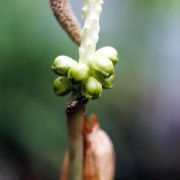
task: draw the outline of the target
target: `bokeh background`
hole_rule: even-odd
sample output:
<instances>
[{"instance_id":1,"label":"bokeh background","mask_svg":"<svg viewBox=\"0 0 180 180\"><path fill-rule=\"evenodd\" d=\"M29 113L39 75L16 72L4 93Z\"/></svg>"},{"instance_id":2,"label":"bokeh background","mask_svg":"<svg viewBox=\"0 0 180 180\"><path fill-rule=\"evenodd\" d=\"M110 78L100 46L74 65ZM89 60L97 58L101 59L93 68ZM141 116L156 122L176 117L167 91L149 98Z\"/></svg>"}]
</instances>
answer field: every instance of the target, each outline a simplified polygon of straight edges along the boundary
<instances>
[{"instance_id":1,"label":"bokeh background","mask_svg":"<svg viewBox=\"0 0 180 180\"><path fill-rule=\"evenodd\" d=\"M88 114L95 112L100 118L102 128L106 130L113 142L117 153L117 159L116 180L176 180L180 179L180 0L105 0L103 12L101 18L101 32L98 47L109 45L116 47L120 55L121 61L116 67L116 80L113 90L103 91L103 96L99 100L90 102L88 108ZM51 70L51 62L56 56L64 54L78 59L78 49L59 26L51 12L48 0L0 0L0 7L0 180L54 180L58 179L65 151L67 146L66 117L64 113L67 97L60 98L56 97L52 89L52 83L56 76ZM72 0L73 7L80 21L82 22L81 15L82 0Z\"/></svg>"}]
</instances>

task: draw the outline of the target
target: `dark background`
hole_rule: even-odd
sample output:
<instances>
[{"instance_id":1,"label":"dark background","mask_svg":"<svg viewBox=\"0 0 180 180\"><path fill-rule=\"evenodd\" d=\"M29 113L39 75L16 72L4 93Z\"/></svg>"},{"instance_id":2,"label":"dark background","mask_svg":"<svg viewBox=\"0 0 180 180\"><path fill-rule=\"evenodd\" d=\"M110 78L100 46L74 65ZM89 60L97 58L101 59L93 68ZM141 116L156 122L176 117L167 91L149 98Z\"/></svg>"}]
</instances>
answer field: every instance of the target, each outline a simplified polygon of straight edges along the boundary
<instances>
[{"instance_id":1,"label":"dark background","mask_svg":"<svg viewBox=\"0 0 180 180\"><path fill-rule=\"evenodd\" d=\"M88 114L95 112L100 118L102 127L110 136L116 149L117 159L116 180L123 180L176 180L180 179L180 0L105 0L101 21L101 32L98 47L109 45L116 47L120 55L120 62L116 67L116 79L114 88L103 92L103 96L99 100L90 102L88 108ZM67 97L60 98L56 97L52 89L52 83L56 76L51 70L52 60L59 55L68 55L78 60L78 50L57 23L50 9L48 0L0 0L0 7L0 180L58 180L60 170L67 144L66 122L65 109ZM71 1L75 11L81 21L81 14L82 0Z\"/></svg>"}]
</instances>

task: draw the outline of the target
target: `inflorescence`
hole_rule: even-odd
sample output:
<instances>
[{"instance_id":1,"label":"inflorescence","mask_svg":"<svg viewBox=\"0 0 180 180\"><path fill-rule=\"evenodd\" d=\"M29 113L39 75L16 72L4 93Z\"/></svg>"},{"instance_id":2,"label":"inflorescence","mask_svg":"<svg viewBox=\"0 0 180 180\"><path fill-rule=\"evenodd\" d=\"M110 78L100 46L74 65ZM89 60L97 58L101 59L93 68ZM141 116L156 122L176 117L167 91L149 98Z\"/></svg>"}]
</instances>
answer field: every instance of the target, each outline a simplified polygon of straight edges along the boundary
<instances>
[{"instance_id":1,"label":"inflorescence","mask_svg":"<svg viewBox=\"0 0 180 180\"><path fill-rule=\"evenodd\" d=\"M55 93L59 96L66 95L71 92L79 92L83 96L88 99L96 99L101 96L103 87L105 89L112 88L114 79L114 72L115 74L114 66L118 61L118 53L114 48L109 46L101 48L96 51L96 45L100 37L98 36L100 28L99 25L99 19L102 9L103 0L84 0L83 14L85 21L83 29L81 35L81 44L79 48L79 62L78 62L71 58L67 56L58 56L54 61L52 65L52 69L59 77L55 80L53 85Z\"/></svg>"}]
</instances>

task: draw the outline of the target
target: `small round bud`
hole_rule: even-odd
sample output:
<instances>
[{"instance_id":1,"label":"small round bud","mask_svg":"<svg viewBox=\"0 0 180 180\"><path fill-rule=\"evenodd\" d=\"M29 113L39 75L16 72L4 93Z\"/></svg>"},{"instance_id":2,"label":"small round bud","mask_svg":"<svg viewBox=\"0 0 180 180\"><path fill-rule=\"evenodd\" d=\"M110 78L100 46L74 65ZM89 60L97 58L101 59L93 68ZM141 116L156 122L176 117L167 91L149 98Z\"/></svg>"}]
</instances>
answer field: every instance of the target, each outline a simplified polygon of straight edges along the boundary
<instances>
[{"instance_id":1,"label":"small round bud","mask_svg":"<svg viewBox=\"0 0 180 180\"><path fill-rule=\"evenodd\" d=\"M102 85L102 88L105 89L111 89L113 87L114 79L114 74L107 78L105 78L102 76L103 75L97 72L96 73L95 71L94 76Z\"/></svg>"},{"instance_id":2,"label":"small round bud","mask_svg":"<svg viewBox=\"0 0 180 180\"><path fill-rule=\"evenodd\" d=\"M89 77L87 81L83 83L82 88L82 95L86 97L88 99L95 99L101 96L102 92L102 87L101 83L94 78L93 77Z\"/></svg>"},{"instance_id":3,"label":"small round bud","mask_svg":"<svg viewBox=\"0 0 180 180\"><path fill-rule=\"evenodd\" d=\"M102 76L106 78L112 76L110 75L114 74L114 68L113 64L107 57L100 55L95 55L91 61L89 61L89 64L90 68L91 68L96 71L100 73L101 75L102 73Z\"/></svg>"},{"instance_id":4,"label":"small round bud","mask_svg":"<svg viewBox=\"0 0 180 180\"><path fill-rule=\"evenodd\" d=\"M58 56L54 61L52 65L52 69L56 74L61 75L67 75L68 72L70 68L76 64L77 64L77 62L71 58L67 56Z\"/></svg>"},{"instance_id":5,"label":"small round bud","mask_svg":"<svg viewBox=\"0 0 180 180\"><path fill-rule=\"evenodd\" d=\"M114 65L115 64L118 62L118 53L116 49L112 47L108 46L106 47L104 47L98 50L97 50L95 54L98 55L103 55L110 59Z\"/></svg>"},{"instance_id":6,"label":"small round bud","mask_svg":"<svg viewBox=\"0 0 180 180\"><path fill-rule=\"evenodd\" d=\"M102 85L103 88L106 89L111 89L113 87L114 79L114 75L112 75L108 78L105 78L105 79L101 81Z\"/></svg>"},{"instance_id":7,"label":"small round bud","mask_svg":"<svg viewBox=\"0 0 180 180\"><path fill-rule=\"evenodd\" d=\"M61 96L67 95L71 90L71 84L68 78L63 76L56 78L53 84L53 88L56 94L56 95Z\"/></svg>"},{"instance_id":8,"label":"small round bud","mask_svg":"<svg viewBox=\"0 0 180 180\"><path fill-rule=\"evenodd\" d=\"M83 63L78 63L76 64L70 68L68 74L68 78L72 79L75 83L81 82L87 79L89 75L89 69L87 65Z\"/></svg>"}]
</instances>

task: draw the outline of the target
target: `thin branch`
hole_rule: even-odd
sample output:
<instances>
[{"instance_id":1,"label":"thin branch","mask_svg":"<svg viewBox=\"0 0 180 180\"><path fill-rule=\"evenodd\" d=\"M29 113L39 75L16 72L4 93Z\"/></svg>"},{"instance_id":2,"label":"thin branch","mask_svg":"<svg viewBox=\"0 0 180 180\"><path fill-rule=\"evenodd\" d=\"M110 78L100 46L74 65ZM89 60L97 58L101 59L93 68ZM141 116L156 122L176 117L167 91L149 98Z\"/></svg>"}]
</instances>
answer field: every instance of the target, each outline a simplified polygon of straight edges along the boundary
<instances>
[{"instance_id":1,"label":"thin branch","mask_svg":"<svg viewBox=\"0 0 180 180\"><path fill-rule=\"evenodd\" d=\"M75 43L79 46L80 44L80 34L81 30L80 25L77 19L72 10L71 5L70 6L69 0L50 0L50 4L53 12L57 20L64 29Z\"/></svg>"}]
</instances>

